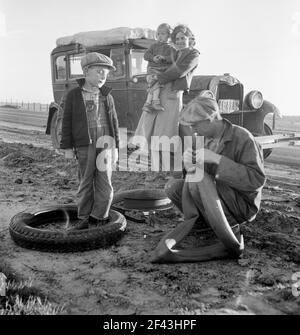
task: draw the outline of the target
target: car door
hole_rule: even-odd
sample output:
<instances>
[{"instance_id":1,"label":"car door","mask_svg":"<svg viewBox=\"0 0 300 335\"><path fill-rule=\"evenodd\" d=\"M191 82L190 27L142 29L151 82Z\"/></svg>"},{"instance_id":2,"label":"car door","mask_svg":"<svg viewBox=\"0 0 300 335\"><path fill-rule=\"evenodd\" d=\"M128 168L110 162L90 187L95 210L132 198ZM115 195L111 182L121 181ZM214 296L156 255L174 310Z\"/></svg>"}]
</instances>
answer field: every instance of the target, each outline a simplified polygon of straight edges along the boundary
<instances>
[{"instance_id":1,"label":"car door","mask_svg":"<svg viewBox=\"0 0 300 335\"><path fill-rule=\"evenodd\" d=\"M128 94L128 102L129 108L127 117L128 121L128 130L134 131L137 126L142 113L142 108L147 96L147 83L146 79L147 69L147 63L144 58L145 49L137 48L132 48L129 53L128 57L129 67Z\"/></svg>"},{"instance_id":2,"label":"car door","mask_svg":"<svg viewBox=\"0 0 300 335\"><path fill-rule=\"evenodd\" d=\"M114 99L116 111L118 116L119 126L121 127L128 128L128 105L127 82L126 68L125 53L125 46L115 46L117 47L112 46L109 56L113 61L114 66L116 67L116 71L110 71L107 80L107 86L112 87L112 95Z\"/></svg>"},{"instance_id":3,"label":"car door","mask_svg":"<svg viewBox=\"0 0 300 335\"><path fill-rule=\"evenodd\" d=\"M59 104L65 92L67 79L67 57L65 52L61 53L58 53L53 56L52 61L52 83L53 89L54 101Z\"/></svg>"}]
</instances>

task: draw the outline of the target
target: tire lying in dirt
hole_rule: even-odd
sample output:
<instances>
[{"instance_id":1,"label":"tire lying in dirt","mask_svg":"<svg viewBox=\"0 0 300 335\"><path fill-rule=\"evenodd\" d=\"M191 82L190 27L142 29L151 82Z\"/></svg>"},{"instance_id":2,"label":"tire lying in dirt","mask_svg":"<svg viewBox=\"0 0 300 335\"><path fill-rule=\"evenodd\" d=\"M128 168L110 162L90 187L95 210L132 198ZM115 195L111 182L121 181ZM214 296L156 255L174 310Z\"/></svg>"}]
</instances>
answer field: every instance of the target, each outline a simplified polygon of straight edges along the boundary
<instances>
[{"instance_id":1,"label":"tire lying in dirt","mask_svg":"<svg viewBox=\"0 0 300 335\"><path fill-rule=\"evenodd\" d=\"M129 210L133 209L134 210L139 210L144 211L166 209L173 207L171 200L167 196L163 189L134 189L132 190L120 191L115 194L112 203L112 208L118 211L119 207L117 205L119 202L124 201L124 205Z\"/></svg>"},{"instance_id":2,"label":"tire lying in dirt","mask_svg":"<svg viewBox=\"0 0 300 335\"><path fill-rule=\"evenodd\" d=\"M56 252L72 252L96 249L99 248L105 248L117 242L124 234L127 223L125 217L117 211L111 210L109 215L110 219L109 223L98 227L80 230L68 230L64 229L56 230L42 229L41 226L51 222L59 222L59 225L66 226L69 221L77 219L77 207L72 205L47 207L32 213L28 213L22 212L14 216L11 220L9 228L10 234L15 243L23 247L36 250Z\"/></svg>"}]
</instances>

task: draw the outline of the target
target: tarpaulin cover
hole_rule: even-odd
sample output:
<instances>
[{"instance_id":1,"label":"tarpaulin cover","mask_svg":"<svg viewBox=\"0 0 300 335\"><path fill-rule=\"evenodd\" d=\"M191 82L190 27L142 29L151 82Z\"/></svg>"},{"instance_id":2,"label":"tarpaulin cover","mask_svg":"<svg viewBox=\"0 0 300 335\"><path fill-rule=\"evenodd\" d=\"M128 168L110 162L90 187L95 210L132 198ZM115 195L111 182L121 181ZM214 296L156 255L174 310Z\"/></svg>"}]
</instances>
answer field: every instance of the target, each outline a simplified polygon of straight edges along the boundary
<instances>
[{"instance_id":1,"label":"tarpaulin cover","mask_svg":"<svg viewBox=\"0 0 300 335\"><path fill-rule=\"evenodd\" d=\"M155 39L156 34L154 30L146 28L136 28L121 27L117 28L107 30L99 31L80 32L71 36L67 36L56 39L56 45L59 46L67 45L77 43L82 45L86 47L91 47L95 45L106 45L123 43L125 41L129 39L138 39L142 38Z\"/></svg>"}]
</instances>

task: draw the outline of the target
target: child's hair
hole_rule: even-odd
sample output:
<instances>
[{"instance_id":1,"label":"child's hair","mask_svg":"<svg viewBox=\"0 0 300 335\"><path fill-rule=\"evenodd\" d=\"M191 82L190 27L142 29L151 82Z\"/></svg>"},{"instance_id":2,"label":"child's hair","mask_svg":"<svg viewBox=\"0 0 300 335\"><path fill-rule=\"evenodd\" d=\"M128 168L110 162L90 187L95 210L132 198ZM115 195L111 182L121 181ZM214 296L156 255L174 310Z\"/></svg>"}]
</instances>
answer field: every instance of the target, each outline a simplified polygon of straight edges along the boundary
<instances>
[{"instance_id":1,"label":"child's hair","mask_svg":"<svg viewBox=\"0 0 300 335\"><path fill-rule=\"evenodd\" d=\"M191 40L194 39L194 36L192 32L188 26L183 24L178 24L173 30L173 31L171 35L171 39L174 44L176 43L176 35L180 32L184 34L186 36Z\"/></svg>"},{"instance_id":2,"label":"child's hair","mask_svg":"<svg viewBox=\"0 0 300 335\"><path fill-rule=\"evenodd\" d=\"M169 36L171 36L172 32L172 29L170 25L166 23L163 23L159 25L156 31L158 32L160 30L166 30Z\"/></svg>"}]
</instances>

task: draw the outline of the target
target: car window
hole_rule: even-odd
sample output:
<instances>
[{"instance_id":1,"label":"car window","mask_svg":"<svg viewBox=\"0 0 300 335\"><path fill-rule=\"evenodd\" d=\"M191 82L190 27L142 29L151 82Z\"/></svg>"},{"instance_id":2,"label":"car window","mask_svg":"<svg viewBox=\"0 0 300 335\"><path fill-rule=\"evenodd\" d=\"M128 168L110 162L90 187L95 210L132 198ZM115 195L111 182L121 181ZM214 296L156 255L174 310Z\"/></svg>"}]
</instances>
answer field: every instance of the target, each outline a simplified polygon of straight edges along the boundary
<instances>
[{"instance_id":1,"label":"car window","mask_svg":"<svg viewBox=\"0 0 300 335\"><path fill-rule=\"evenodd\" d=\"M148 73L147 72L147 68L148 62L144 60L144 50L133 49L131 52L131 76L139 75Z\"/></svg>"},{"instance_id":2,"label":"car window","mask_svg":"<svg viewBox=\"0 0 300 335\"><path fill-rule=\"evenodd\" d=\"M66 60L65 55L61 55L63 56L58 56L55 61L55 76L56 80L65 80L66 78Z\"/></svg>"},{"instance_id":3,"label":"car window","mask_svg":"<svg viewBox=\"0 0 300 335\"><path fill-rule=\"evenodd\" d=\"M75 54L69 55L70 73L70 78L74 78L81 77L83 76L83 72L81 66L81 58L87 53L82 53L78 54ZM106 56L110 56L110 51L109 49L107 50L100 50L96 52L99 52L106 55Z\"/></svg>"},{"instance_id":4,"label":"car window","mask_svg":"<svg viewBox=\"0 0 300 335\"><path fill-rule=\"evenodd\" d=\"M83 76L83 72L81 66L81 62L80 64L81 59L84 55L84 53L80 53L82 54L77 54L69 55L70 73L70 78L78 77L82 77Z\"/></svg>"},{"instance_id":5,"label":"car window","mask_svg":"<svg viewBox=\"0 0 300 335\"><path fill-rule=\"evenodd\" d=\"M109 80L113 80L125 78L125 57L124 48L118 48L114 49L111 49L110 56L110 57L112 60L116 69L115 71L110 71L107 78Z\"/></svg>"}]
</instances>

